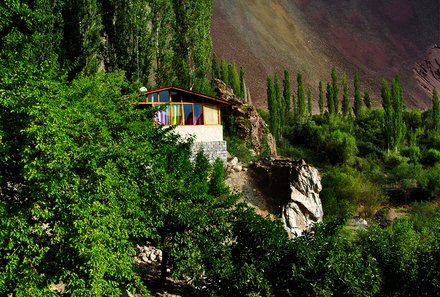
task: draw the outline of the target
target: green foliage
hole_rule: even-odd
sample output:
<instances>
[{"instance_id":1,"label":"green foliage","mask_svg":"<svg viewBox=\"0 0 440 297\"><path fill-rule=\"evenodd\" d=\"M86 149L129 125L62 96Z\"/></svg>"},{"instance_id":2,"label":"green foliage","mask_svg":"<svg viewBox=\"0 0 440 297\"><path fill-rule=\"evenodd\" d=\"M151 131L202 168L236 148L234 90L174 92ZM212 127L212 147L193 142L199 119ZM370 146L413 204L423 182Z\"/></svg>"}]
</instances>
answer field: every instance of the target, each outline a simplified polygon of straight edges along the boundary
<instances>
[{"instance_id":1,"label":"green foliage","mask_svg":"<svg viewBox=\"0 0 440 297\"><path fill-rule=\"evenodd\" d=\"M427 165L432 166L439 162L440 162L440 151L435 149L429 149L424 153L423 158L422 160L423 164Z\"/></svg>"},{"instance_id":2,"label":"green foliage","mask_svg":"<svg viewBox=\"0 0 440 297\"><path fill-rule=\"evenodd\" d=\"M365 106L368 108L366 109L371 109L371 101L370 96L367 90L366 92L365 90L363 99Z\"/></svg>"},{"instance_id":3,"label":"green foliage","mask_svg":"<svg viewBox=\"0 0 440 297\"><path fill-rule=\"evenodd\" d=\"M327 155L331 163L337 164L338 163L344 163L348 161L356 155L358 151L355 138L349 134L338 130L330 134L326 144L325 149Z\"/></svg>"},{"instance_id":4,"label":"green foliage","mask_svg":"<svg viewBox=\"0 0 440 297\"><path fill-rule=\"evenodd\" d=\"M338 114L339 112L339 95L338 78L337 74L336 69L334 66L332 69L331 76L332 80L331 87L331 93L333 105L334 105L333 110L335 114Z\"/></svg>"},{"instance_id":5,"label":"green foliage","mask_svg":"<svg viewBox=\"0 0 440 297\"><path fill-rule=\"evenodd\" d=\"M221 59L220 68L220 76L221 80L222 80L228 85L230 84L229 73L228 65L224 59L224 58Z\"/></svg>"},{"instance_id":6,"label":"green foliage","mask_svg":"<svg viewBox=\"0 0 440 297\"><path fill-rule=\"evenodd\" d=\"M297 74L297 117L300 122L304 121L306 113L306 108L304 88L304 83L302 77L302 75L299 71Z\"/></svg>"},{"instance_id":7,"label":"green foliage","mask_svg":"<svg viewBox=\"0 0 440 297\"><path fill-rule=\"evenodd\" d=\"M291 98L292 96L291 89L290 74L288 70L286 69L284 70L283 89L283 97L285 104L285 114L286 112L285 118L288 118L288 114L290 113L291 109Z\"/></svg>"},{"instance_id":8,"label":"green foliage","mask_svg":"<svg viewBox=\"0 0 440 297\"><path fill-rule=\"evenodd\" d=\"M351 111L349 95L348 84L346 76L346 74L344 73L342 85L343 85L343 96L342 111L342 115L345 117L351 117Z\"/></svg>"},{"instance_id":9,"label":"green foliage","mask_svg":"<svg viewBox=\"0 0 440 297\"><path fill-rule=\"evenodd\" d=\"M242 92L241 88L240 87L240 78L235 63L233 64L229 64L228 67L228 74L229 82L231 86L234 91L234 93L238 95L239 97Z\"/></svg>"},{"instance_id":10,"label":"green foliage","mask_svg":"<svg viewBox=\"0 0 440 297\"><path fill-rule=\"evenodd\" d=\"M319 83L319 111L321 115L324 114L324 99L323 86L321 80Z\"/></svg>"},{"instance_id":11,"label":"green foliage","mask_svg":"<svg viewBox=\"0 0 440 297\"><path fill-rule=\"evenodd\" d=\"M356 117L360 114L362 106L362 101L360 89L360 79L359 74L357 71L354 78L354 106L353 108L354 114Z\"/></svg>"},{"instance_id":12,"label":"green foliage","mask_svg":"<svg viewBox=\"0 0 440 297\"><path fill-rule=\"evenodd\" d=\"M239 96L244 99L248 99L246 97L246 91L245 74L244 69L241 65L240 67L239 77L240 79L240 92Z\"/></svg>"},{"instance_id":13,"label":"green foliage","mask_svg":"<svg viewBox=\"0 0 440 297\"><path fill-rule=\"evenodd\" d=\"M438 92L436 88L434 88L432 96L433 107L432 108L432 117L433 127L435 131L440 132L440 102Z\"/></svg>"}]
</instances>

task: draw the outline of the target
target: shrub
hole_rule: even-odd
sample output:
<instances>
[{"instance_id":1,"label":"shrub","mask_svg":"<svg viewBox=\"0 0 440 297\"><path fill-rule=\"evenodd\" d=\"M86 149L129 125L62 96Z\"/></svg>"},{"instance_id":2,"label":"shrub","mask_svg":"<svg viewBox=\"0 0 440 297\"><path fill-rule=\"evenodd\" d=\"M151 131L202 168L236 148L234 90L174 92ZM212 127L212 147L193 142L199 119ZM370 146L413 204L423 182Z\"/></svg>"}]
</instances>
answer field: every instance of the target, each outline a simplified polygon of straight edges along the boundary
<instances>
[{"instance_id":1,"label":"shrub","mask_svg":"<svg viewBox=\"0 0 440 297\"><path fill-rule=\"evenodd\" d=\"M330 162L334 164L339 164L347 162L351 158L352 158L356 155L358 151L356 143L356 139L352 136L344 132L337 130L332 133L327 141L327 143L325 146L325 151Z\"/></svg>"},{"instance_id":2,"label":"shrub","mask_svg":"<svg viewBox=\"0 0 440 297\"><path fill-rule=\"evenodd\" d=\"M409 158L410 161L414 163L418 163L421 157L421 152L419 147L415 145L410 146L406 147L401 151L402 156ZM440 151L439 153L439 158L440 156Z\"/></svg>"},{"instance_id":3,"label":"shrub","mask_svg":"<svg viewBox=\"0 0 440 297\"><path fill-rule=\"evenodd\" d=\"M440 162L440 151L436 149L432 149L432 148L430 149L424 153L422 160L422 163L425 165L433 166L434 165L439 162Z\"/></svg>"}]
</instances>

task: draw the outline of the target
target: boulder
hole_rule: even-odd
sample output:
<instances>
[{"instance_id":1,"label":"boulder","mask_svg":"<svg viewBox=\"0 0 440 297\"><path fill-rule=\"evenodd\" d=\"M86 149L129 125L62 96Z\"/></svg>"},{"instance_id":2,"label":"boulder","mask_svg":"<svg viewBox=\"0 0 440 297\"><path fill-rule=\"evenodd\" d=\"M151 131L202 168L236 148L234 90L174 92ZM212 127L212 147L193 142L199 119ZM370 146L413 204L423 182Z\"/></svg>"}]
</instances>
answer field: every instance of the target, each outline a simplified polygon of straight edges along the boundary
<instances>
[{"instance_id":1,"label":"boulder","mask_svg":"<svg viewBox=\"0 0 440 297\"><path fill-rule=\"evenodd\" d=\"M303 231L308 231L317 222L321 222L323 218L323 212L322 205L319 194L322 189L321 180L318 170L302 161L278 160L269 160L265 159L254 163L251 167L253 176L259 186L261 191L268 197L268 202L278 209L283 223L290 236L302 235Z\"/></svg>"}]
</instances>

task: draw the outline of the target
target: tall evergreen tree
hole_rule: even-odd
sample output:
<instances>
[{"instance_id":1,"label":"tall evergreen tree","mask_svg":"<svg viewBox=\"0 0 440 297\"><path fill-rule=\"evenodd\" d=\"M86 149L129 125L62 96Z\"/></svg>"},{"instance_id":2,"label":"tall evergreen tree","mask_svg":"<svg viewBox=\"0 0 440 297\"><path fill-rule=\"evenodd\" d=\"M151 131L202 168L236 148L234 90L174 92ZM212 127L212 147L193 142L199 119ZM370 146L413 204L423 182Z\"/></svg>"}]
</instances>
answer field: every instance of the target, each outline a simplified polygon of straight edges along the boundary
<instances>
[{"instance_id":1,"label":"tall evergreen tree","mask_svg":"<svg viewBox=\"0 0 440 297\"><path fill-rule=\"evenodd\" d=\"M246 91L245 74L244 69L241 65L240 67L239 77L240 83L240 92L241 90L240 97L241 97L245 100L247 100L246 95Z\"/></svg>"},{"instance_id":2,"label":"tall evergreen tree","mask_svg":"<svg viewBox=\"0 0 440 297\"><path fill-rule=\"evenodd\" d=\"M220 77L223 82L228 85L230 84L229 78L228 63L227 64L223 57L221 60L220 67Z\"/></svg>"},{"instance_id":3,"label":"tall evergreen tree","mask_svg":"<svg viewBox=\"0 0 440 297\"><path fill-rule=\"evenodd\" d=\"M312 93L310 88L308 88L307 93L307 106L308 116L311 117L312 115L313 110L311 109L313 108L312 105Z\"/></svg>"},{"instance_id":4,"label":"tall evergreen tree","mask_svg":"<svg viewBox=\"0 0 440 297\"><path fill-rule=\"evenodd\" d=\"M344 72L343 79L343 83L342 81L343 87L343 98L342 113L344 117L351 117L351 112L349 96L348 84L347 80L346 75Z\"/></svg>"},{"instance_id":5,"label":"tall evergreen tree","mask_svg":"<svg viewBox=\"0 0 440 297\"><path fill-rule=\"evenodd\" d=\"M404 107L402 89L401 90L400 80L397 75L392 82L391 95L392 99L393 115L393 138L392 136L393 143L392 143L394 151L398 151L399 147L403 140L405 133L405 125L403 117L404 113Z\"/></svg>"},{"instance_id":6,"label":"tall evergreen tree","mask_svg":"<svg viewBox=\"0 0 440 297\"><path fill-rule=\"evenodd\" d=\"M339 96L338 79L336 69L334 66L332 69L331 75L332 81L331 88L332 86L332 94L333 98L332 99L334 106L333 110L335 114L338 114L339 112Z\"/></svg>"},{"instance_id":7,"label":"tall evergreen tree","mask_svg":"<svg viewBox=\"0 0 440 297\"><path fill-rule=\"evenodd\" d=\"M371 101L370 96L367 90L366 92L365 90L363 99L365 106L368 108L366 109L371 109Z\"/></svg>"},{"instance_id":8,"label":"tall evergreen tree","mask_svg":"<svg viewBox=\"0 0 440 297\"><path fill-rule=\"evenodd\" d=\"M300 120L304 119L306 111L306 107L304 89L304 85L302 77L302 75L299 71L297 74L297 102L298 116Z\"/></svg>"},{"instance_id":9,"label":"tall evergreen tree","mask_svg":"<svg viewBox=\"0 0 440 297\"><path fill-rule=\"evenodd\" d=\"M240 79L239 76L235 63L231 63L229 64L228 65L228 76L230 84L235 94L241 97Z\"/></svg>"},{"instance_id":10,"label":"tall evergreen tree","mask_svg":"<svg viewBox=\"0 0 440 297\"><path fill-rule=\"evenodd\" d=\"M388 153L390 149L390 146L392 146L393 114L393 109L391 99L391 95L390 93L388 81L384 79L385 80L382 80L381 88L382 106L384 110L385 116L384 129L386 140L386 142Z\"/></svg>"},{"instance_id":11,"label":"tall evergreen tree","mask_svg":"<svg viewBox=\"0 0 440 297\"><path fill-rule=\"evenodd\" d=\"M332 86L331 85L330 83L327 83L326 87L326 91L327 105L328 113L331 115L335 113L334 108L335 106L333 100L334 99Z\"/></svg>"},{"instance_id":12,"label":"tall evergreen tree","mask_svg":"<svg viewBox=\"0 0 440 297\"><path fill-rule=\"evenodd\" d=\"M360 79L359 74L357 71L354 78L354 115L357 117L360 113L362 106L362 101L360 89Z\"/></svg>"},{"instance_id":13,"label":"tall evergreen tree","mask_svg":"<svg viewBox=\"0 0 440 297\"><path fill-rule=\"evenodd\" d=\"M190 0L173 0L173 10L175 16L173 46L175 56L173 60L174 66L176 70L180 85L184 87L200 90L207 86L207 75L211 67L210 62L210 58L212 50L212 42L210 33L211 29L211 20L212 0L188 1Z\"/></svg>"},{"instance_id":14,"label":"tall evergreen tree","mask_svg":"<svg viewBox=\"0 0 440 297\"><path fill-rule=\"evenodd\" d=\"M321 115L324 114L324 98L323 85L321 80L319 83L319 111Z\"/></svg>"},{"instance_id":15,"label":"tall evergreen tree","mask_svg":"<svg viewBox=\"0 0 440 297\"><path fill-rule=\"evenodd\" d=\"M440 104L439 97L438 93L437 88L434 88L432 96L433 107L432 108L432 119L434 131L439 132L440 132Z\"/></svg>"},{"instance_id":16,"label":"tall evergreen tree","mask_svg":"<svg viewBox=\"0 0 440 297\"><path fill-rule=\"evenodd\" d=\"M276 104L277 104L276 100L276 96L274 84L270 76L268 76L267 79L267 99L269 114L269 122L270 130L273 135L275 135L276 129L276 120L277 108Z\"/></svg>"},{"instance_id":17,"label":"tall evergreen tree","mask_svg":"<svg viewBox=\"0 0 440 297\"><path fill-rule=\"evenodd\" d=\"M217 78L219 78L219 66L218 55L217 57L216 53L213 53L211 69L211 77L213 80Z\"/></svg>"},{"instance_id":18,"label":"tall evergreen tree","mask_svg":"<svg viewBox=\"0 0 440 297\"><path fill-rule=\"evenodd\" d=\"M276 124L275 135L277 139L281 139L285 129L285 106L280 87L279 80L277 75L275 75L274 82L275 93L276 107L276 121L275 119Z\"/></svg>"},{"instance_id":19,"label":"tall evergreen tree","mask_svg":"<svg viewBox=\"0 0 440 297\"><path fill-rule=\"evenodd\" d=\"M290 75L289 71L286 69L284 70L283 89L283 97L285 104L286 116L287 118L287 114L290 112L291 108L291 99L292 95L291 92Z\"/></svg>"}]
</instances>

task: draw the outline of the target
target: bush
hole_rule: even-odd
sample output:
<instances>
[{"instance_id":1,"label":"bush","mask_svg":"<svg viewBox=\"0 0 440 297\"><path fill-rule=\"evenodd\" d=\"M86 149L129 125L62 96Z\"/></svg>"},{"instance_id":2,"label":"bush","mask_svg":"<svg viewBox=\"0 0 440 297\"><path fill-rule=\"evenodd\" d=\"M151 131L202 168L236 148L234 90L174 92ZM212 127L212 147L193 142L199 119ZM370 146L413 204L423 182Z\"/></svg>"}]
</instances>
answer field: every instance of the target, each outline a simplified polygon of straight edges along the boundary
<instances>
[{"instance_id":1,"label":"bush","mask_svg":"<svg viewBox=\"0 0 440 297\"><path fill-rule=\"evenodd\" d=\"M418 163L421 158L421 151L419 147L414 145L413 146L409 146L404 148L401 152L402 156L409 158L410 161L414 163ZM440 156L440 151L439 153L439 158Z\"/></svg>"},{"instance_id":2,"label":"bush","mask_svg":"<svg viewBox=\"0 0 440 297\"><path fill-rule=\"evenodd\" d=\"M338 130L331 133L331 134L325 146L325 151L330 162L334 164L341 164L346 162L357 154L358 151L356 143L356 139L352 136L344 132Z\"/></svg>"},{"instance_id":3,"label":"bush","mask_svg":"<svg viewBox=\"0 0 440 297\"><path fill-rule=\"evenodd\" d=\"M432 149L432 148L430 149L424 153L422 160L422 163L425 165L432 166L439 162L440 162L440 151L436 149Z\"/></svg>"}]
</instances>

